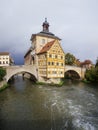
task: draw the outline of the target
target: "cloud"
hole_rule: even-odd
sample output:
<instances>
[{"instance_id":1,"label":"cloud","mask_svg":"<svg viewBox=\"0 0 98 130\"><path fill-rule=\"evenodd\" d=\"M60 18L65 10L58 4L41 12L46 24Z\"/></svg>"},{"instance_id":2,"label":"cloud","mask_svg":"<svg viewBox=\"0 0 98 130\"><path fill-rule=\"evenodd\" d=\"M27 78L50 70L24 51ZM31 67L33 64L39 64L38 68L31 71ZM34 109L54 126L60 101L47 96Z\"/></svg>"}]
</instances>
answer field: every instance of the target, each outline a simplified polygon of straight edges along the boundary
<instances>
[{"instance_id":1,"label":"cloud","mask_svg":"<svg viewBox=\"0 0 98 130\"><path fill-rule=\"evenodd\" d=\"M44 18L47 17L50 25L50 31L62 39L61 43L65 52L70 52L74 54L78 58L81 60L84 60L88 58L92 60L93 61L95 61L98 55L98 50L97 52L98 44L98 7L98 1L96 0L49 0L51 1L45 0L38 0L34 1L30 0L14 0L6 1L8 0L3 0L0 4L0 51L4 51L5 50L10 52L15 55L15 54L20 55L24 55L26 51L27 51L31 44L30 39L32 33L37 33L41 31L42 29L42 23L44 22Z\"/></svg>"}]
</instances>

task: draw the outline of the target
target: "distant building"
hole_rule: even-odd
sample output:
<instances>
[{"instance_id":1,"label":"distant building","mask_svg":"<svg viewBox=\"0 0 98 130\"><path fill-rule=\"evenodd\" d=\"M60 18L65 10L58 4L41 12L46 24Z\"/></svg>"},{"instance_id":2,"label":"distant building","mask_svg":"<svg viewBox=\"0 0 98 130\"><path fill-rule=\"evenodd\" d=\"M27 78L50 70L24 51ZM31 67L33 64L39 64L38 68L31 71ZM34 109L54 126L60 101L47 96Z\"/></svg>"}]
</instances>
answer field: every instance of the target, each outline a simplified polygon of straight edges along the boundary
<instances>
[{"instance_id":1,"label":"distant building","mask_svg":"<svg viewBox=\"0 0 98 130\"><path fill-rule=\"evenodd\" d=\"M60 44L60 41L61 39L53 34L54 33L49 32L49 22L48 24L47 20L46 18L44 23L43 21L43 26L42 24L43 29L42 31L36 34L32 34L30 41L31 39L31 46L27 52L24 57L25 65L35 65L37 69L38 73L38 76L41 77L48 79L49 78L59 78L64 77L64 57L65 55Z\"/></svg>"},{"instance_id":2,"label":"distant building","mask_svg":"<svg viewBox=\"0 0 98 130\"><path fill-rule=\"evenodd\" d=\"M13 61L12 57L11 57L9 52L0 52L0 67L3 67L13 65L14 61Z\"/></svg>"},{"instance_id":3,"label":"distant building","mask_svg":"<svg viewBox=\"0 0 98 130\"><path fill-rule=\"evenodd\" d=\"M80 66L87 69L90 69L93 65L91 60L85 60L85 61L80 63Z\"/></svg>"}]
</instances>

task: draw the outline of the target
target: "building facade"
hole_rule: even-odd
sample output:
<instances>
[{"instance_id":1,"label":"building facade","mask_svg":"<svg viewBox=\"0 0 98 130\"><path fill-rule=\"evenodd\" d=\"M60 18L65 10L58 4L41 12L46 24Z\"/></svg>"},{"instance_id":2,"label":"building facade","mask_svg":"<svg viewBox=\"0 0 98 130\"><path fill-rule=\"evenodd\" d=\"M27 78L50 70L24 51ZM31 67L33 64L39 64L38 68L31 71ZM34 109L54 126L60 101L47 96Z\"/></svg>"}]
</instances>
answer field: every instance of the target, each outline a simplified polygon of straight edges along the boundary
<instances>
[{"instance_id":1,"label":"building facade","mask_svg":"<svg viewBox=\"0 0 98 130\"><path fill-rule=\"evenodd\" d=\"M38 70L40 76L42 77L53 78L60 78L64 77L64 53L61 47L59 42L57 40L53 40L55 41L52 41L46 44L41 50L38 54L38 68L39 72Z\"/></svg>"},{"instance_id":2,"label":"building facade","mask_svg":"<svg viewBox=\"0 0 98 130\"><path fill-rule=\"evenodd\" d=\"M14 62L12 58L11 57L9 52L0 52L0 67L3 67L12 65Z\"/></svg>"},{"instance_id":3,"label":"building facade","mask_svg":"<svg viewBox=\"0 0 98 130\"><path fill-rule=\"evenodd\" d=\"M31 46L30 48L27 52L24 57L25 61L25 65L31 65L29 64L35 65L38 73L39 81L45 81L43 80L51 82L50 79L53 79L53 81L61 78L64 77L64 57L65 55L60 44L61 39L53 34L54 33L49 32L49 22L48 24L47 19L45 19L45 21L42 26L43 30L40 32L36 34L32 34L31 39Z\"/></svg>"}]
</instances>

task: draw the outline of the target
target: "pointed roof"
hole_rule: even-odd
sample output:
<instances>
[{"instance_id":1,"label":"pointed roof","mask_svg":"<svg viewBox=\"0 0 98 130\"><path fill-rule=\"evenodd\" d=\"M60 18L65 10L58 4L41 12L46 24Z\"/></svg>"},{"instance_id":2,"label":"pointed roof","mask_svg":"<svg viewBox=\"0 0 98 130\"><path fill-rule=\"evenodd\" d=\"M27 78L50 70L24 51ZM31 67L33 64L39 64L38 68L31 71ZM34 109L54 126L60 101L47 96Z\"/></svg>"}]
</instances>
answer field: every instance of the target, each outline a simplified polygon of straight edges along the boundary
<instances>
[{"instance_id":1,"label":"pointed roof","mask_svg":"<svg viewBox=\"0 0 98 130\"><path fill-rule=\"evenodd\" d=\"M52 46L55 42L55 40L54 40L50 42L49 42L42 48L38 54L41 54L47 52Z\"/></svg>"},{"instance_id":2,"label":"pointed roof","mask_svg":"<svg viewBox=\"0 0 98 130\"><path fill-rule=\"evenodd\" d=\"M92 61L88 59L83 62L81 62L81 66L82 65L92 64Z\"/></svg>"},{"instance_id":3,"label":"pointed roof","mask_svg":"<svg viewBox=\"0 0 98 130\"><path fill-rule=\"evenodd\" d=\"M44 21L42 27L43 25L43 31L45 32L49 32L49 23L47 22L47 18L45 18L45 23Z\"/></svg>"}]
</instances>

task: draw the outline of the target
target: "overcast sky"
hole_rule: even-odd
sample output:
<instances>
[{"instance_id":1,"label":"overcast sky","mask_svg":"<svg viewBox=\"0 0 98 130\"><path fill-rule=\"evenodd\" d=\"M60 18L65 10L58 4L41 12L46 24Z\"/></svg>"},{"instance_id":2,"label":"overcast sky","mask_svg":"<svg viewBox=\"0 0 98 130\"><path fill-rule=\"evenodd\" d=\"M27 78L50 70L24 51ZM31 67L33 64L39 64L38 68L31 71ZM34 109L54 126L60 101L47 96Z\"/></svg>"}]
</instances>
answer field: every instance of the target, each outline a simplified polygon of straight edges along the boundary
<instances>
[{"instance_id":1,"label":"overcast sky","mask_svg":"<svg viewBox=\"0 0 98 130\"><path fill-rule=\"evenodd\" d=\"M44 20L46 16L48 21L50 25L50 32L54 33L54 34L62 39L61 44L63 48L65 53L69 52L73 54L79 59L82 61L86 59L90 59L94 62L95 62L97 57L98 57L98 0L0 0L0 51L9 51L15 58L22 57L23 59L23 56L26 52L30 46L31 44L30 40L31 34L36 33L42 31L42 24ZM22 55L19 57L20 53Z\"/></svg>"}]
</instances>

